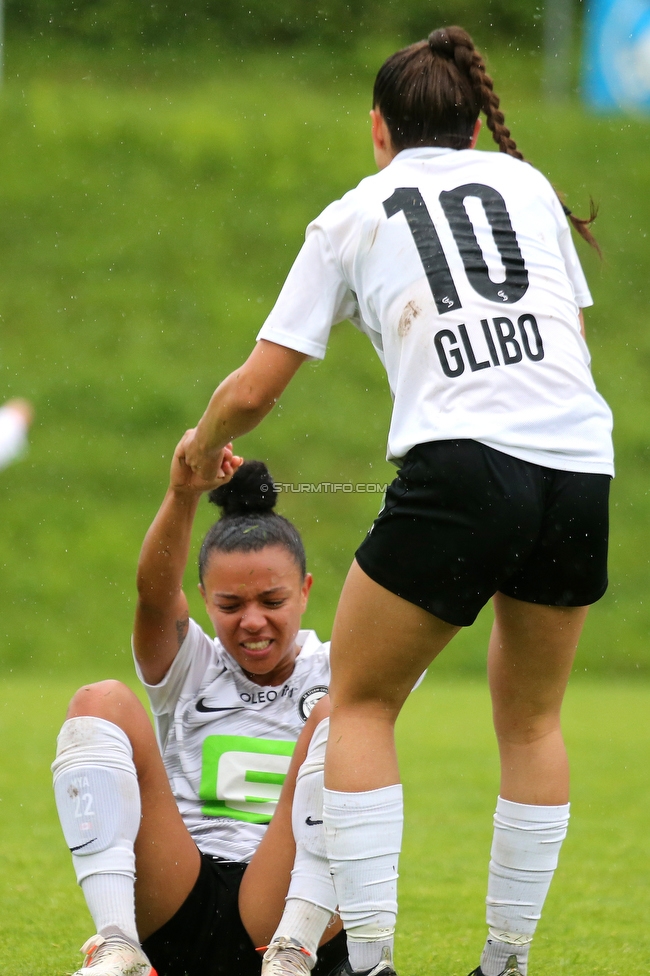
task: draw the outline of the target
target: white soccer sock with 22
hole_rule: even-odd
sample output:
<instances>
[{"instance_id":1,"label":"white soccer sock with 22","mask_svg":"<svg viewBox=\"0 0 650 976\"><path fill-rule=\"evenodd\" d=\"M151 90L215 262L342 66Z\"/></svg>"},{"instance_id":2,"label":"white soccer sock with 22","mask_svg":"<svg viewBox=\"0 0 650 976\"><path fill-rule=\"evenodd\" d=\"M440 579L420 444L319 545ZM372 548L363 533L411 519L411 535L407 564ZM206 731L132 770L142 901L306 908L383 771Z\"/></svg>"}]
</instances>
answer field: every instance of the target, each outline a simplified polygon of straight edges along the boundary
<instances>
[{"instance_id":1,"label":"white soccer sock with 22","mask_svg":"<svg viewBox=\"0 0 650 976\"><path fill-rule=\"evenodd\" d=\"M52 765L56 803L64 835L72 854L73 864L98 933L108 935L117 929L135 943L139 944L135 921L134 896L135 872L134 842L139 828L141 809L139 788L131 744L125 732L113 723L93 716L85 716L66 720L57 739L57 757Z\"/></svg>"},{"instance_id":2,"label":"white soccer sock with 22","mask_svg":"<svg viewBox=\"0 0 650 976\"><path fill-rule=\"evenodd\" d=\"M494 820L494 833L489 870L488 893L486 901L489 933L481 959L481 968L485 976L495 976L502 972L510 955L516 954L521 973L526 976L529 949L558 860L561 846L567 831L570 805L548 806L521 804L498 797Z\"/></svg>"}]
</instances>

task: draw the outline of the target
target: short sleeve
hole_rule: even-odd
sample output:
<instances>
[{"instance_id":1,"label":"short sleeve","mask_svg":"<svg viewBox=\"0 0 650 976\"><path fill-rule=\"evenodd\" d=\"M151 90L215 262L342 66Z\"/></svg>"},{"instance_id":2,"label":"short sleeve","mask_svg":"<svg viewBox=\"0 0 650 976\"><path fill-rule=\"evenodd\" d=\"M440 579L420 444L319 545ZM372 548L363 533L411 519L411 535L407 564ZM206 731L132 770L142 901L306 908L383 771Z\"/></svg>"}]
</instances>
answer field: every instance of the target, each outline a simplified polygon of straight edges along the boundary
<instances>
[{"instance_id":1,"label":"short sleeve","mask_svg":"<svg viewBox=\"0 0 650 976\"><path fill-rule=\"evenodd\" d=\"M573 240L570 227L561 202L552 186L546 182L551 202L551 206L556 220L558 245L565 265L567 276L571 284L575 300L579 308L583 308L593 305L593 301Z\"/></svg>"},{"instance_id":2,"label":"short sleeve","mask_svg":"<svg viewBox=\"0 0 650 976\"><path fill-rule=\"evenodd\" d=\"M565 224L561 230L558 239L561 252L564 259L568 277L571 282L576 302L581 309L593 305L593 300L575 248L569 226Z\"/></svg>"},{"instance_id":3,"label":"short sleeve","mask_svg":"<svg viewBox=\"0 0 650 976\"><path fill-rule=\"evenodd\" d=\"M308 228L306 240L291 269L275 305L259 333L257 339L266 339L318 359L324 358L331 328L339 322L358 315L356 298L345 281L326 233L317 223Z\"/></svg>"},{"instance_id":4,"label":"short sleeve","mask_svg":"<svg viewBox=\"0 0 650 976\"><path fill-rule=\"evenodd\" d=\"M172 664L162 680L158 684L150 685L144 679L134 653L136 673L146 690L154 716L172 715L182 693L194 687L198 689L208 667L214 656L214 643L194 620L190 619L188 632Z\"/></svg>"}]
</instances>

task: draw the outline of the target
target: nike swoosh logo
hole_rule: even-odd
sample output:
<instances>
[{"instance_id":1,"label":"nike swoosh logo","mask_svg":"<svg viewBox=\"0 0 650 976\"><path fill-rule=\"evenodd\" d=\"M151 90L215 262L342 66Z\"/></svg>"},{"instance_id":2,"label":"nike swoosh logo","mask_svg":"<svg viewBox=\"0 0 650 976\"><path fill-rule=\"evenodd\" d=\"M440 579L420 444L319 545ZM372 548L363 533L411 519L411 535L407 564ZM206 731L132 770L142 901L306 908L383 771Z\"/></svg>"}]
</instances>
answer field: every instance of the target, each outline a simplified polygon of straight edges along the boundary
<instances>
[{"instance_id":1,"label":"nike swoosh logo","mask_svg":"<svg viewBox=\"0 0 650 976\"><path fill-rule=\"evenodd\" d=\"M98 838L96 837L82 844L72 848L69 850L73 853L91 844L97 840Z\"/></svg>"},{"instance_id":2,"label":"nike swoosh logo","mask_svg":"<svg viewBox=\"0 0 650 976\"><path fill-rule=\"evenodd\" d=\"M308 816L305 821L306 824L310 826L319 825L323 824L323 820L312 820L310 816Z\"/></svg>"},{"instance_id":3,"label":"nike swoosh logo","mask_svg":"<svg viewBox=\"0 0 650 976\"><path fill-rule=\"evenodd\" d=\"M196 710L204 713L237 710L243 708L244 705L224 707L213 707L205 705L205 700L202 698L196 702Z\"/></svg>"}]
</instances>

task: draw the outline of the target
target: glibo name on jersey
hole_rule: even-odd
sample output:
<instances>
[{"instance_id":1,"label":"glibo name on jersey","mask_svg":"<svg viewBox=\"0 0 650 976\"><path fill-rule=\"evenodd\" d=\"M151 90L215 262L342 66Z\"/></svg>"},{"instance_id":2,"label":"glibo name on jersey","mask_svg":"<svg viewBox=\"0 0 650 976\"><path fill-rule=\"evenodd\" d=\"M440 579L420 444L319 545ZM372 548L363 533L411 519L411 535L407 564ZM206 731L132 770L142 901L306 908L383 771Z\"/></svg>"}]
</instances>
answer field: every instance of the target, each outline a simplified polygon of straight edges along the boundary
<instances>
[{"instance_id":1,"label":"glibo name on jersey","mask_svg":"<svg viewBox=\"0 0 650 976\"><path fill-rule=\"evenodd\" d=\"M544 346L536 319L532 314L526 313L519 316L515 322L504 316L498 316L491 319L481 319L481 332L474 330L472 339L465 324L440 330L434 335L433 342L444 374L449 378L459 377L468 368L473 372L500 365L509 366L521 362L524 357L533 362L540 362L544 357Z\"/></svg>"},{"instance_id":2,"label":"glibo name on jersey","mask_svg":"<svg viewBox=\"0 0 650 976\"><path fill-rule=\"evenodd\" d=\"M519 302L529 289L529 273L503 197L494 187L472 182L440 193L438 199L457 248L465 278L471 289L486 301L509 305ZM511 365L521 362L524 356L536 363L544 358L544 347L535 316L523 313L516 320L503 316L481 319L482 337L473 330L473 342L465 324L442 329L434 335L434 344L443 371L447 377L459 377L468 367L472 372L500 365ZM463 302L438 232L418 187L398 187L383 205L388 220L403 214L418 252L439 316L462 309ZM493 281L466 204L469 197L480 201L505 273L503 281Z\"/></svg>"}]
</instances>

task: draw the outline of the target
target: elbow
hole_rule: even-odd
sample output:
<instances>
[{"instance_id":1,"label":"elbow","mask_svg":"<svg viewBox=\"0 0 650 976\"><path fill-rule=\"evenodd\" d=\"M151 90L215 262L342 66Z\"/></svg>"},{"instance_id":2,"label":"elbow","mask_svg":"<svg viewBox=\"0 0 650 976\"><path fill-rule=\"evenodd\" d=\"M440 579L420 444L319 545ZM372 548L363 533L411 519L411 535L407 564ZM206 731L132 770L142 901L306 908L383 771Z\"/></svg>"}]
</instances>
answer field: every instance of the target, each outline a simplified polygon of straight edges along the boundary
<instances>
[{"instance_id":1,"label":"elbow","mask_svg":"<svg viewBox=\"0 0 650 976\"><path fill-rule=\"evenodd\" d=\"M151 585L147 578L138 571L136 578L136 589L139 603L145 603L151 592Z\"/></svg>"},{"instance_id":2,"label":"elbow","mask_svg":"<svg viewBox=\"0 0 650 976\"><path fill-rule=\"evenodd\" d=\"M153 613L159 612L164 607L166 602L169 602L170 594L158 592L154 585L150 576L144 573L138 572L136 578L137 602L139 609L146 612Z\"/></svg>"},{"instance_id":3,"label":"elbow","mask_svg":"<svg viewBox=\"0 0 650 976\"><path fill-rule=\"evenodd\" d=\"M270 389L261 383L253 381L245 376L239 376L239 381L233 391L231 405L231 410L234 415L255 421L264 417L273 407L278 399L276 389Z\"/></svg>"}]
</instances>

